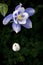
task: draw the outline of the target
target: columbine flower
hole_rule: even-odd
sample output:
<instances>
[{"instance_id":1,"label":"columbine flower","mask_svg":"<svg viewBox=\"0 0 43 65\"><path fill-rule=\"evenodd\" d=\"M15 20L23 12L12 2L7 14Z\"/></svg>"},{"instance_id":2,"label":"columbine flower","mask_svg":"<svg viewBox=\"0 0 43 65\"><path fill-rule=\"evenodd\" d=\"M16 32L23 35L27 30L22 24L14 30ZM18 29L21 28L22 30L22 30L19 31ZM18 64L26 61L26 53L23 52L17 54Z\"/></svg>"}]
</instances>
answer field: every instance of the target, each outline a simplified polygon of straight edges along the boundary
<instances>
[{"instance_id":1,"label":"columbine flower","mask_svg":"<svg viewBox=\"0 0 43 65\"><path fill-rule=\"evenodd\" d=\"M20 45L18 43L14 43L12 47L13 51L19 51L20 49Z\"/></svg>"},{"instance_id":2,"label":"columbine flower","mask_svg":"<svg viewBox=\"0 0 43 65\"><path fill-rule=\"evenodd\" d=\"M24 6L23 8L21 2L17 7L16 5L15 11L11 14L10 14L4 18L3 23L4 25L8 24L9 21L12 20L12 27L13 29L17 34L20 30L21 32L21 26L19 25L21 25L28 29L31 28L32 28L32 23L30 19L28 18L31 16L35 13L35 10L32 8L26 8L25 10Z\"/></svg>"}]
</instances>

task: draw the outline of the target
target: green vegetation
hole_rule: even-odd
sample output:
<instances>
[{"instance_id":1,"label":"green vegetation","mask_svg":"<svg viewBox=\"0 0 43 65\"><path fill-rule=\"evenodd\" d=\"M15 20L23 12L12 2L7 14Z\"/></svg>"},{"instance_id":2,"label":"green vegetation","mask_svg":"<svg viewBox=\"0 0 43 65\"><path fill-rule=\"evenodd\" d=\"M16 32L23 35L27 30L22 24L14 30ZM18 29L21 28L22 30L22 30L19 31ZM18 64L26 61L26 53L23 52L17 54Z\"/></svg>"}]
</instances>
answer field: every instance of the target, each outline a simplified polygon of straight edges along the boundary
<instances>
[{"instance_id":1,"label":"green vegetation","mask_svg":"<svg viewBox=\"0 0 43 65\"><path fill-rule=\"evenodd\" d=\"M0 65L43 65L43 2L40 0L0 0L0 57L1 55L0 59L1 59ZM8 25L4 26L2 23L4 17L9 14L13 12L15 8L15 5L16 7L19 3L20 2L21 2L25 8L32 7L35 9L36 13L31 17L29 18L31 19L33 24L31 25L33 25L32 29L26 29L22 27L21 33L20 31L17 35L13 30L12 32L12 28L10 22ZM13 42L14 44L15 42L19 43L21 47L20 51L16 52L15 53L12 49Z\"/></svg>"}]
</instances>

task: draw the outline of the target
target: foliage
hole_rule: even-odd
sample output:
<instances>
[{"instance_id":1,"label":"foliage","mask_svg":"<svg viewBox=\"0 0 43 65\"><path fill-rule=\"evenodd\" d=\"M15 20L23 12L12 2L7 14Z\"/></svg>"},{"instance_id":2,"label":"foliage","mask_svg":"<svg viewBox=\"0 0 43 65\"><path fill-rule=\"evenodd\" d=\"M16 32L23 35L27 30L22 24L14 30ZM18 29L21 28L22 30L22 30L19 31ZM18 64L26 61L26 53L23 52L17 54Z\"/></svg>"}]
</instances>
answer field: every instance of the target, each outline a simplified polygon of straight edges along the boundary
<instances>
[{"instance_id":1,"label":"foliage","mask_svg":"<svg viewBox=\"0 0 43 65\"><path fill-rule=\"evenodd\" d=\"M5 16L8 10L8 6L5 4L0 3L0 13L4 16Z\"/></svg>"},{"instance_id":2,"label":"foliage","mask_svg":"<svg viewBox=\"0 0 43 65\"><path fill-rule=\"evenodd\" d=\"M24 1L20 0L0 0L0 14L1 12L0 17L0 57L1 55L0 59L1 59L0 65L19 65L17 64L22 65L43 65L43 30L42 32L43 28L43 2L42 4L41 0L22 0ZM20 1L26 9L28 7L33 7L36 11L35 15L32 17L29 18L31 19L33 24L33 28L28 30L29 29L22 28L22 31L17 34L14 32L13 32L11 28L11 24L10 23L6 26L5 27L2 23L4 17L2 17L9 14L7 13L12 13L14 11L16 4L17 6ZM15 52L12 50L12 46L14 42L16 42L20 44L21 48L19 52ZM9 6L9 11L8 9Z\"/></svg>"}]
</instances>

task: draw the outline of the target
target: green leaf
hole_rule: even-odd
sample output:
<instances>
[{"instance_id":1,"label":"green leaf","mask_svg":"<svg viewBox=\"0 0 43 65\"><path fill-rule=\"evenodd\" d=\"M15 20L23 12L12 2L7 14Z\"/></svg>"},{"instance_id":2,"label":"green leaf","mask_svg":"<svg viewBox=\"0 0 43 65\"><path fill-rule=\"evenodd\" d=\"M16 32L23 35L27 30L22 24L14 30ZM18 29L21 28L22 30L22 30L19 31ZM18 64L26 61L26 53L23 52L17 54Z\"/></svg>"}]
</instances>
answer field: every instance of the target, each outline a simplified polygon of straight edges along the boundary
<instances>
[{"instance_id":1,"label":"green leaf","mask_svg":"<svg viewBox=\"0 0 43 65\"><path fill-rule=\"evenodd\" d=\"M0 3L0 13L4 16L5 16L8 10L8 8L7 4L4 4Z\"/></svg>"}]
</instances>

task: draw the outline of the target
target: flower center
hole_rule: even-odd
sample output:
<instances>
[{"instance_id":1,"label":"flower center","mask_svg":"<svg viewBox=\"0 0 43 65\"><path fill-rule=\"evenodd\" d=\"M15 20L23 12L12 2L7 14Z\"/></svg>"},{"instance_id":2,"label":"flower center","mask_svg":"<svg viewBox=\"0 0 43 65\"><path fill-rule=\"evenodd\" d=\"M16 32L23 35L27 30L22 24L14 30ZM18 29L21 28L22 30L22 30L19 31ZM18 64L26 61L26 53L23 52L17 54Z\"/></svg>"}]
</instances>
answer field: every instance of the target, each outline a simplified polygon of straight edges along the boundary
<instances>
[{"instance_id":1,"label":"flower center","mask_svg":"<svg viewBox=\"0 0 43 65\"><path fill-rule=\"evenodd\" d=\"M22 20L22 15L18 15L17 18L18 20Z\"/></svg>"}]
</instances>

